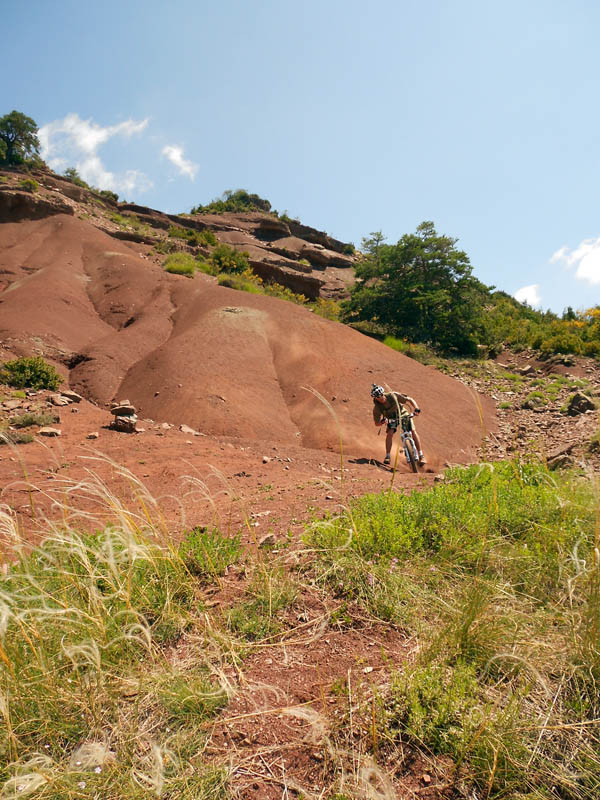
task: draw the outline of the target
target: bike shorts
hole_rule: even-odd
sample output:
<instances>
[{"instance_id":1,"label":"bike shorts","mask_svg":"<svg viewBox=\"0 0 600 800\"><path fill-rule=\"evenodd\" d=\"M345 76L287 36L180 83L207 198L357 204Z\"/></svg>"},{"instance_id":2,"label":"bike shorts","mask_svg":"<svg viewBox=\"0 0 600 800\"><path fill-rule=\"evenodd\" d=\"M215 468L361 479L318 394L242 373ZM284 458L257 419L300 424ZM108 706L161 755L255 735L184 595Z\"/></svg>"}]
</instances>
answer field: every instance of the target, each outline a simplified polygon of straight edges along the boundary
<instances>
[{"instance_id":1,"label":"bike shorts","mask_svg":"<svg viewBox=\"0 0 600 800\"><path fill-rule=\"evenodd\" d=\"M400 425L400 421L397 417L387 418L387 427L385 431L395 433ZM413 419L408 417L402 417L402 430L414 432L415 428L413 423Z\"/></svg>"}]
</instances>

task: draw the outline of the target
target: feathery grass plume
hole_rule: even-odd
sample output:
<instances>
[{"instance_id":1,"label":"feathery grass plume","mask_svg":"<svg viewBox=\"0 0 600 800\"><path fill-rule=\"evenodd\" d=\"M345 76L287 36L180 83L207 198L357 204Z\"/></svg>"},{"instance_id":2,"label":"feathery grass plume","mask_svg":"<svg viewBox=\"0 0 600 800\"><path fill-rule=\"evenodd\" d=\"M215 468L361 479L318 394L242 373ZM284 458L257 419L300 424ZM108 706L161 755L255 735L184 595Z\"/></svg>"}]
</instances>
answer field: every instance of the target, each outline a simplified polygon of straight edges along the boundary
<instances>
[{"instance_id":1,"label":"feathery grass plume","mask_svg":"<svg viewBox=\"0 0 600 800\"><path fill-rule=\"evenodd\" d=\"M212 667L205 653L192 667L175 670L166 659L165 645L176 641L188 626L191 612L197 608L198 583L178 553L178 548L163 540L164 519L158 505L135 479L131 481L137 506L129 508L90 470L86 481L63 482L65 509L62 522L44 520L47 537L37 547L22 548L13 515L3 509L0 519L7 538L16 540L18 557L0 578L0 715L6 724L0 727L0 752L6 755L0 771L0 796L13 797L28 793L74 800L82 795L77 782L86 784L91 794L135 799L143 790L190 800L215 789L215 796L222 792L224 778L216 769L204 770L200 764L190 778L190 759L202 750L208 735L203 725L227 702L233 688L218 685L224 669ZM96 532L92 534L64 524L65 519L91 526L95 517L75 506L67 507L67 499L77 503L86 496L96 507Z\"/></svg>"}]
</instances>

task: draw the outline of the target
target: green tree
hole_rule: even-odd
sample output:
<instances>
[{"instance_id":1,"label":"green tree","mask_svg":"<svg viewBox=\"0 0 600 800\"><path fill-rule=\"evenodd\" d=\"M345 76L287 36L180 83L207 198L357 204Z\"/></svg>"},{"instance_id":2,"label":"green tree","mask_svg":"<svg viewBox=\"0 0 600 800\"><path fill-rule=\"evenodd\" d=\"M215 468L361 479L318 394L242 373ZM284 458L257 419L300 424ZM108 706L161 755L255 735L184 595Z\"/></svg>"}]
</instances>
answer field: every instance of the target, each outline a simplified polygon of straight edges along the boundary
<instances>
[{"instance_id":1,"label":"green tree","mask_svg":"<svg viewBox=\"0 0 600 800\"><path fill-rule=\"evenodd\" d=\"M14 110L8 114L0 118L0 140L3 146L0 152L2 162L9 165L20 164L30 159L39 159L40 142L37 135L38 128L34 120L18 111Z\"/></svg>"},{"instance_id":2,"label":"green tree","mask_svg":"<svg viewBox=\"0 0 600 800\"><path fill-rule=\"evenodd\" d=\"M472 276L472 269L467 254L455 247L457 239L437 234L433 222L427 221L420 224L414 234L405 234L396 245L383 245L379 232L367 240L367 256L356 268L357 281L343 310L345 321L371 320L394 336L431 344L439 349L467 354L476 354L478 344L486 340L487 336L483 312L484 303L489 297L489 288Z\"/></svg>"},{"instance_id":3,"label":"green tree","mask_svg":"<svg viewBox=\"0 0 600 800\"><path fill-rule=\"evenodd\" d=\"M363 250L366 254L374 260L376 264L380 264L380 249L386 238L381 231L370 232L369 237L363 237L361 242Z\"/></svg>"}]
</instances>

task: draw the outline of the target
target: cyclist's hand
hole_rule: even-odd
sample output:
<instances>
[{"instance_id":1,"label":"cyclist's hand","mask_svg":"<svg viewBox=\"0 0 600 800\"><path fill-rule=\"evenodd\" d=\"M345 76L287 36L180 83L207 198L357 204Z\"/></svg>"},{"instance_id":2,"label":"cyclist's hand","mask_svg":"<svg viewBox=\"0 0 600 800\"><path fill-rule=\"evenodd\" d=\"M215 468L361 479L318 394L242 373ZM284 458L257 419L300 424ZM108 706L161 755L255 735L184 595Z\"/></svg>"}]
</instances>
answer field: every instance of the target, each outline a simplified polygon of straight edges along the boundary
<instances>
[{"instance_id":1,"label":"cyclist's hand","mask_svg":"<svg viewBox=\"0 0 600 800\"><path fill-rule=\"evenodd\" d=\"M420 408L416 407L415 406L414 413L416 415L420 414L421 410Z\"/></svg>"}]
</instances>

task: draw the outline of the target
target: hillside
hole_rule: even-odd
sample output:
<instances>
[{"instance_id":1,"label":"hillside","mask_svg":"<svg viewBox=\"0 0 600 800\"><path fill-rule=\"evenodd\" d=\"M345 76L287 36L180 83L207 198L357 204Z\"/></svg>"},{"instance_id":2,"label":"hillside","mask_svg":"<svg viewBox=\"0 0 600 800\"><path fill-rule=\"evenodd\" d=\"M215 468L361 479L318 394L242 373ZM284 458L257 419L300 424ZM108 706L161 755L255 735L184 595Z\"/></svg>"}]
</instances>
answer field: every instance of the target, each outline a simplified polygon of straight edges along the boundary
<instances>
[{"instance_id":1,"label":"hillside","mask_svg":"<svg viewBox=\"0 0 600 800\"><path fill-rule=\"evenodd\" d=\"M19 173L7 172L0 186L0 364L21 356L43 356L64 378L57 391L0 388L0 431L14 442L0 447L2 586L0 672L11 724L0 737L0 794L38 798L233 800L418 798L533 798L546 782L551 800L589 800L597 796L600 755L597 748L597 563L594 559L594 494L581 475L598 467L599 366L593 359L540 360L534 351L502 352L496 361L444 360L429 367L300 304L220 286L216 276L196 272L193 278L164 271L169 250L207 256L215 245L193 234L210 231L217 241L247 252L253 268L311 297L339 295L352 281L352 259L343 244L314 229L262 212L176 215L116 202L49 173L37 173L38 190L21 187ZM418 421L428 465L415 476L400 457L392 471L382 467L383 439L373 424L369 391L373 381L410 394L423 409ZM134 432L122 432L112 424L116 410L137 414ZM504 461L511 456L540 457L534 465ZM570 407L579 392L592 404Z\"/></svg>"}]
</instances>

